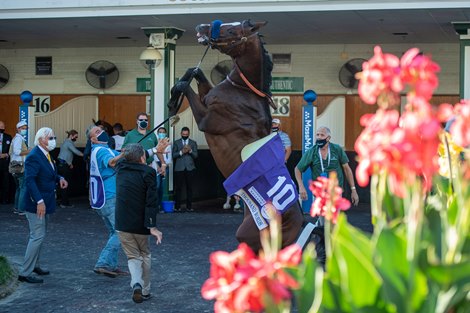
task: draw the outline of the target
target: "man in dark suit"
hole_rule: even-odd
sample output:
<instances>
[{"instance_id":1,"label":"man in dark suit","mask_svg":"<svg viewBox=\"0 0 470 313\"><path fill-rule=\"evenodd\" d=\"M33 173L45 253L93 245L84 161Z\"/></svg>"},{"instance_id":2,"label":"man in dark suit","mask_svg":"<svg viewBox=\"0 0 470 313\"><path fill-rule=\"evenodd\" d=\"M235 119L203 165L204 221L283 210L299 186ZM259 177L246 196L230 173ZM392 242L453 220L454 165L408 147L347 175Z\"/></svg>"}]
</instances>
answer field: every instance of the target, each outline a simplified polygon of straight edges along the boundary
<instances>
[{"instance_id":1,"label":"man in dark suit","mask_svg":"<svg viewBox=\"0 0 470 313\"><path fill-rule=\"evenodd\" d=\"M7 204L9 199L9 175L8 168L10 159L9 158L9 151L12 139L12 138L9 134L5 133L5 123L2 121L0 121L0 188L1 192L0 197L0 204Z\"/></svg>"},{"instance_id":2,"label":"man in dark suit","mask_svg":"<svg viewBox=\"0 0 470 313\"><path fill-rule=\"evenodd\" d=\"M56 205L55 198L55 193L56 185L59 184L61 188L67 188L68 183L65 179L57 174L57 167L53 162L49 153L55 149L56 145L56 138L52 129L47 127L42 127L36 134L34 142L35 146L27 156L25 162L25 182L26 190L24 194L23 203L29 225L29 241L26 250L24 261L19 272L19 281L31 283L43 283L42 279L31 276L33 272L39 275L48 275L49 271L40 268L39 263L39 258L43 241L46 235L47 223L49 215L54 213Z\"/></svg>"},{"instance_id":3,"label":"man in dark suit","mask_svg":"<svg viewBox=\"0 0 470 313\"><path fill-rule=\"evenodd\" d=\"M184 185L186 188L186 210L192 212L192 187L195 169L196 169L194 161L198 156L197 144L196 141L189 139L190 131L188 127L183 127L181 131L181 138L175 141L172 150L172 155L175 160L174 172L175 176L175 211L181 211L180 204L181 206L181 193Z\"/></svg>"}]
</instances>

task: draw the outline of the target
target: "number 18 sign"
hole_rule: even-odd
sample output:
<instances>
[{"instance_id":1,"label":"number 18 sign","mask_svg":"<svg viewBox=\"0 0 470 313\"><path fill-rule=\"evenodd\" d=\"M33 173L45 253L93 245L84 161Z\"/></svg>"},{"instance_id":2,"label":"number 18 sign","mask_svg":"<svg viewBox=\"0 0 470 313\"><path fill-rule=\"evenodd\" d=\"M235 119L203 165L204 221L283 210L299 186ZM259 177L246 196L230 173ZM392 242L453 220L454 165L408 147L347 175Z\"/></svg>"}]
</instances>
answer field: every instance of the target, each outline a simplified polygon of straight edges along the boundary
<instances>
[{"instance_id":1,"label":"number 18 sign","mask_svg":"<svg viewBox=\"0 0 470 313\"><path fill-rule=\"evenodd\" d=\"M272 98L277 107L275 111L271 106L271 115L274 116L288 117L290 113L290 96L273 96Z\"/></svg>"}]
</instances>

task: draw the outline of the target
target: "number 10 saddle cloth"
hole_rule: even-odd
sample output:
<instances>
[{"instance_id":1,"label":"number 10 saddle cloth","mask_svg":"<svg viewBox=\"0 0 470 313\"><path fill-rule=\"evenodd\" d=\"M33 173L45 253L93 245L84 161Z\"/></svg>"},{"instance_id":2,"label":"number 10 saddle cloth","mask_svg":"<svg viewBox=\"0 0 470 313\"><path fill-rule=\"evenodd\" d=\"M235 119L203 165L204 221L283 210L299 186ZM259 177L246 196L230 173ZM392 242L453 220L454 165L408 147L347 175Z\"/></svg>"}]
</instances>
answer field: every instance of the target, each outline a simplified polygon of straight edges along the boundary
<instances>
[{"instance_id":1,"label":"number 10 saddle cloth","mask_svg":"<svg viewBox=\"0 0 470 313\"><path fill-rule=\"evenodd\" d=\"M284 161L284 148L280 137L276 132L246 146L242 151L242 158L243 162L226 180L223 185L229 195L237 194L243 199L250 211L259 230L266 228L269 224L269 219L266 209L266 204L270 203L282 214L298 200L298 193L294 183L291 178Z\"/></svg>"}]
</instances>

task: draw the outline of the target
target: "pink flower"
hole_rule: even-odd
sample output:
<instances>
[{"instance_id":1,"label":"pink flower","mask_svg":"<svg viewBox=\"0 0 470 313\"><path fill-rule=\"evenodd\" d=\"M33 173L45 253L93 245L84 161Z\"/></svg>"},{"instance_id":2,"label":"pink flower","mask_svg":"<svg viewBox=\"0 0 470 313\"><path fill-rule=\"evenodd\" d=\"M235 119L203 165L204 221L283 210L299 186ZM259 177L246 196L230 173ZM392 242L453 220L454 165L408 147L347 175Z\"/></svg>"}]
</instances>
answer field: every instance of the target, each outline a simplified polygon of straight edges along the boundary
<instances>
[{"instance_id":1,"label":"pink flower","mask_svg":"<svg viewBox=\"0 0 470 313\"><path fill-rule=\"evenodd\" d=\"M399 59L395 56L390 54L383 54L380 47L376 46L374 49L374 56L368 61L363 63L363 71L356 76L360 79L358 87L358 91L361 98L366 104L375 104L380 96L379 106L386 105L394 105L399 103L399 97L396 96L398 92L404 89L400 77Z\"/></svg>"},{"instance_id":2,"label":"pink flower","mask_svg":"<svg viewBox=\"0 0 470 313\"><path fill-rule=\"evenodd\" d=\"M415 97L421 97L426 100L431 99L432 95L438 84L438 79L436 73L440 71L440 67L428 57L420 54L419 49L413 48L405 52L400 61L402 83L409 84Z\"/></svg>"},{"instance_id":3,"label":"pink flower","mask_svg":"<svg viewBox=\"0 0 470 313\"><path fill-rule=\"evenodd\" d=\"M211 269L211 275L202 286L201 293L204 299L217 299L214 308L215 313L236 312L262 312L266 306L265 297L270 296L275 305L292 297L289 289L298 287L298 283L284 270L289 267L294 267L301 262L301 248L296 245L289 246L278 252L273 259L266 258L262 253L258 259L246 244L241 243L236 251L230 253L218 251L210 255Z\"/></svg>"},{"instance_id":4,"label":"pink flower","mask_svg":"<svg viewBox=\"0 0 470 313\"><path fill-rule=\"evenodd\" d=\"M458 104L456 104L454 109L455 113L455 120L452 125L450 131L456 144L466 148L470 145L470 100L463 100Z\"/></svg>"},{"instance_id":5,"label":"pink flower","mask_svg":"<svg viewBox=\"0 0 470 313\"><path fill-rule=\"evenodd\" d=\"M438 158L437 151L439 143L439 134L441 128L437 113L433 112L429 104L419 104L420 110L406 110L400 118L398 111L378 109L375 115L365 115L360 122L365 127L355 143L355 149L358 154L359 164L356 170L358 185L365 186L369 183L369 176L374 174L387 173L390 187L393 193L400 197L404 196L404 185L413 183L419 177L423 178L425 190L429 190L431 186L431 178L438 170Z\"/></svg>"},{"instance_id":6,"label":"pink flower","mask_svg":"<svg viewBox=\"0 0 470 313\"><path fill-rule=\"evenodd\" d=\"M316 181L311 181L309 188L315 197L314 201L311 208L310 216L324 216L335 224L337 219L338 215L341 210L346 210L350 208L351 204L348 200L342 197L342 189L337 185L338 183L336 177L332 178L318 177Z\"/></svg>"}]
</instances>

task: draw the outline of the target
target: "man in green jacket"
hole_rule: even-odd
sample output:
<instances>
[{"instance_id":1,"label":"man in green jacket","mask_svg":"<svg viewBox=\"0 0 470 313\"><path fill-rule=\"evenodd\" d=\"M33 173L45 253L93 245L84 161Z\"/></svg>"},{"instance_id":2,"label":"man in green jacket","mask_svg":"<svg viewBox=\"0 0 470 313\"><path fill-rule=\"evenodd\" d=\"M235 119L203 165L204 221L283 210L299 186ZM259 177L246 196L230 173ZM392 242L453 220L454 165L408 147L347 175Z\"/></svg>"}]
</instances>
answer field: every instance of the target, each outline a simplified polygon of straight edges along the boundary
<instances>
[{"instance_id":1,"label":"man in green jacket","mask_svg":"<svg viewBox=\"0 0 470 313\"><path fill-rule=\"evenodd\" d=\"M140 143L144 149L147 150L154 148L158 145L158 140L154 132L150 134L144 139L140 142L139 141L148 133L149 119L147 114L143 112L137 114L136 121L137 127L126 134L122 148L131 143ZM158 159L156 162L160 162L159 166L154 165L153 167L158 171L165 163L163 159L163 155L159 153L154 149L153 152L157 155ZM154 159L152 155L148 155L146 161L149 166L153 163Z\"/></svg>"}]
</instances>

